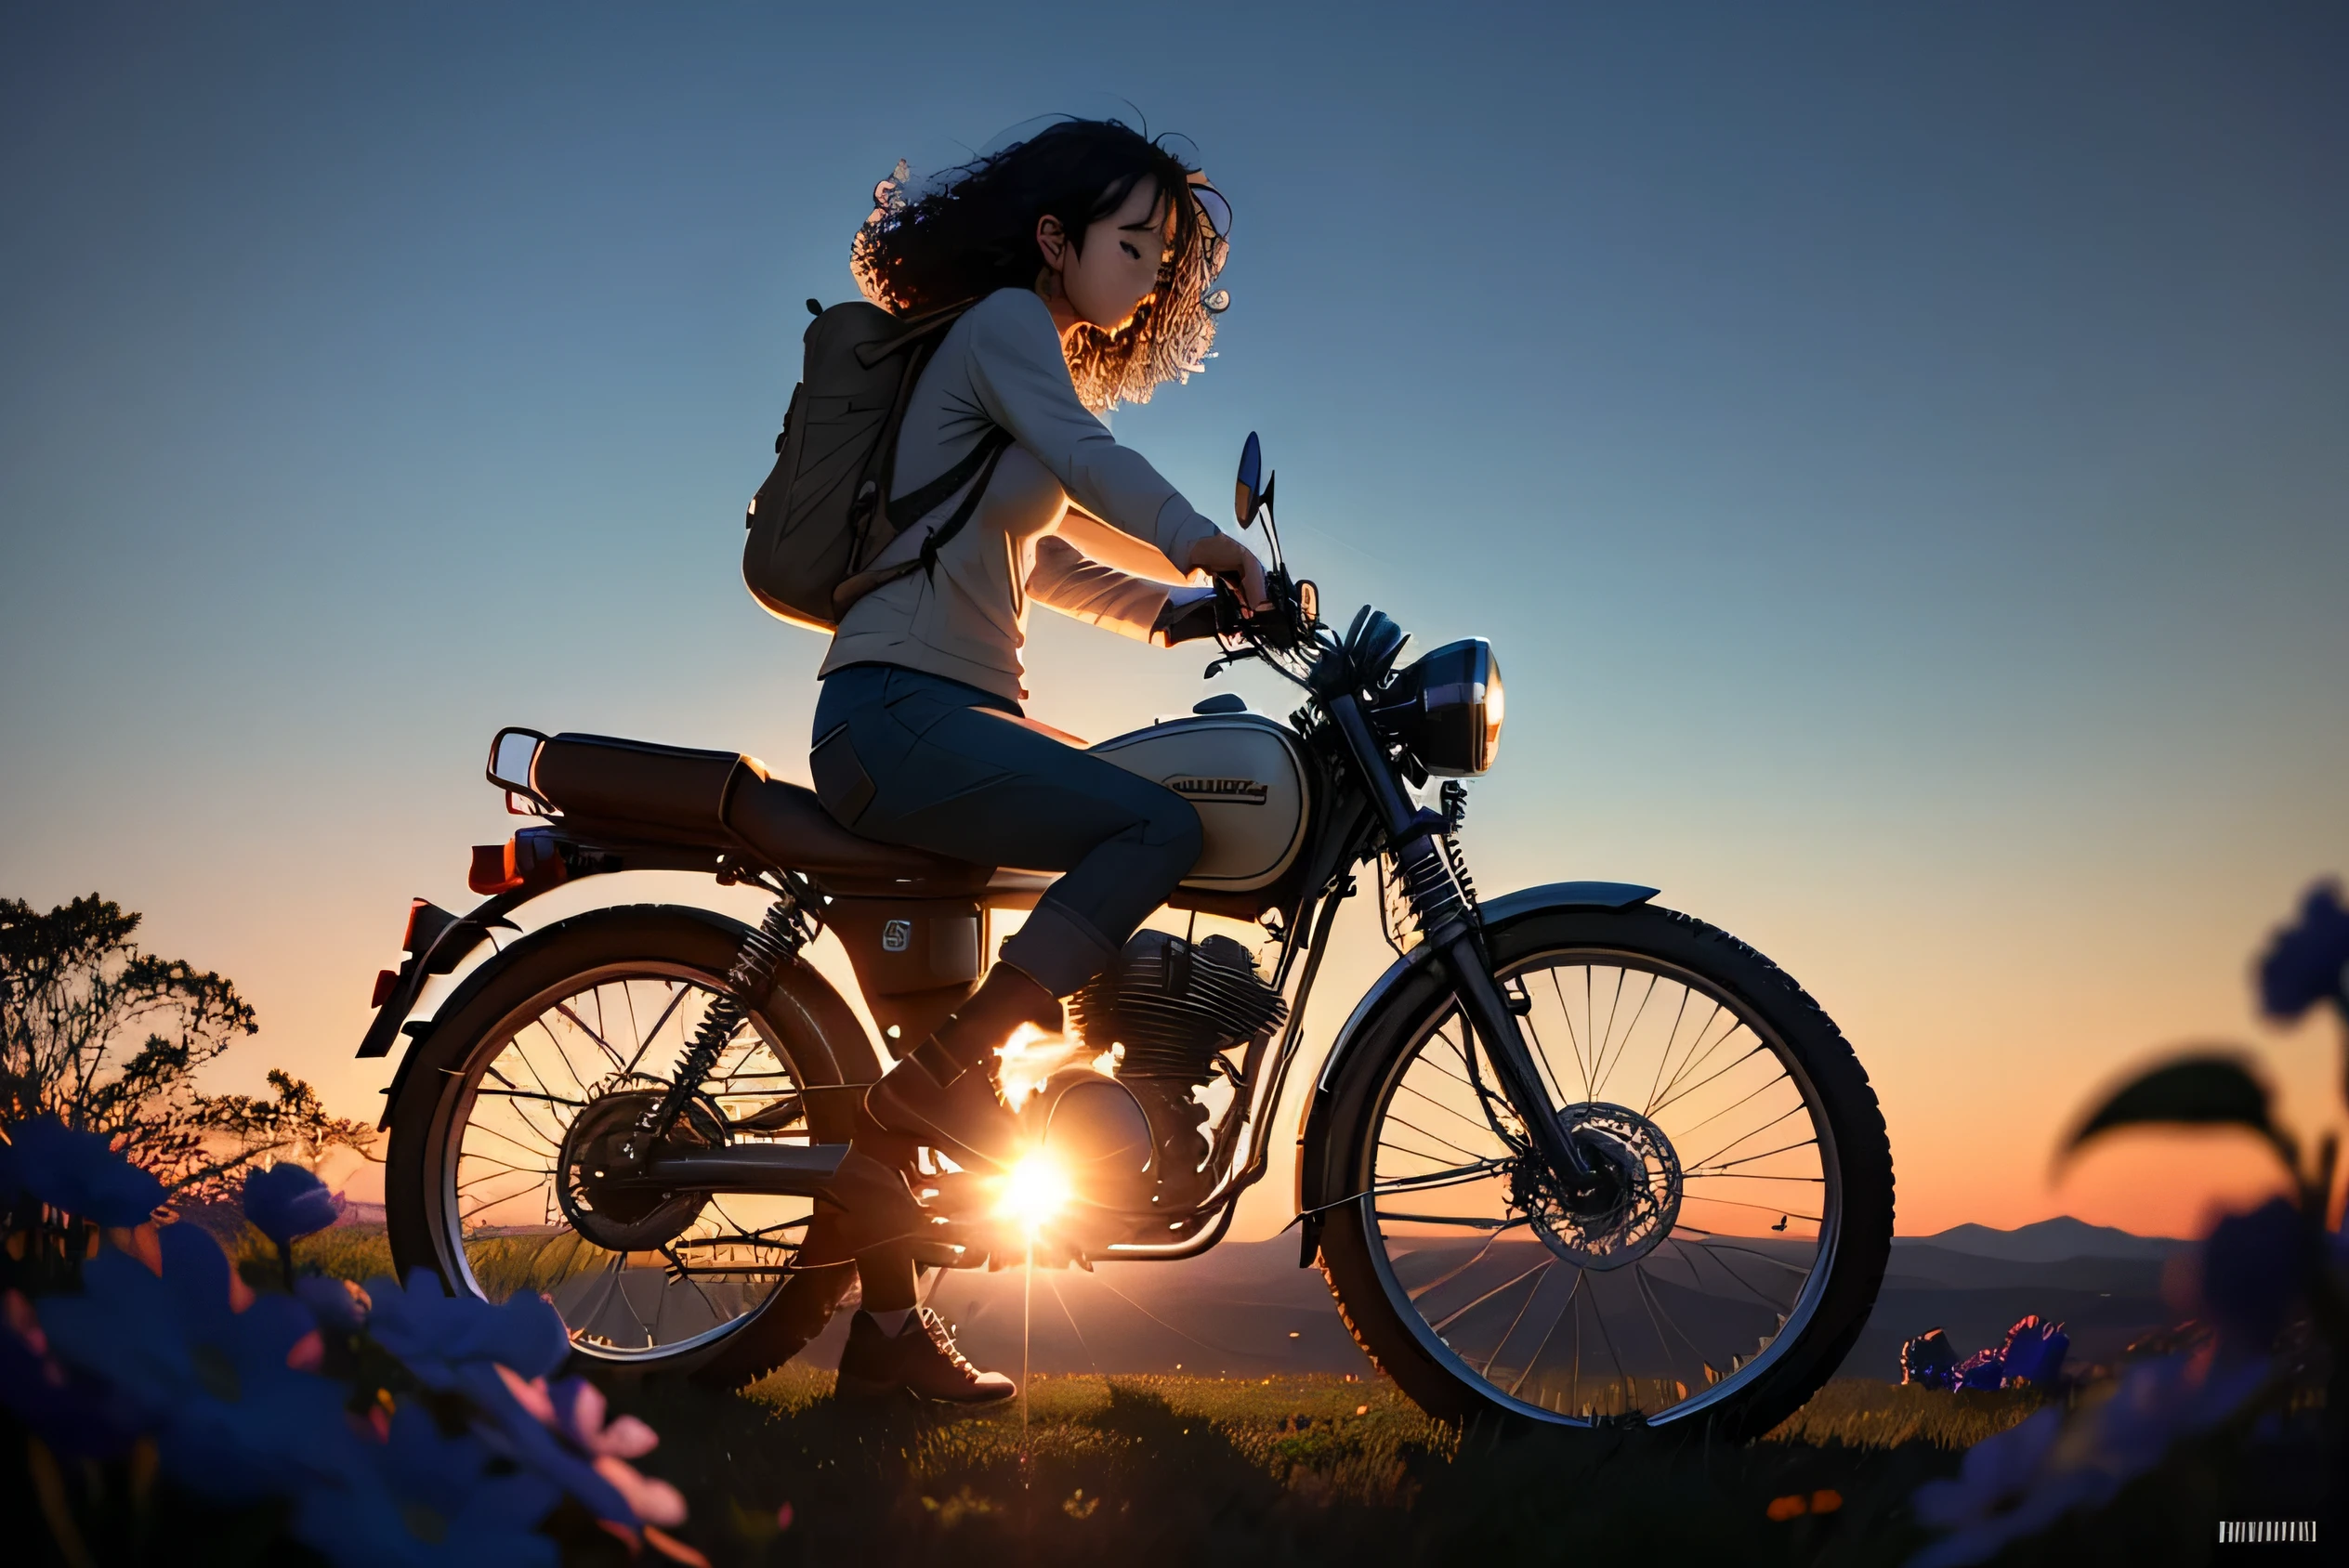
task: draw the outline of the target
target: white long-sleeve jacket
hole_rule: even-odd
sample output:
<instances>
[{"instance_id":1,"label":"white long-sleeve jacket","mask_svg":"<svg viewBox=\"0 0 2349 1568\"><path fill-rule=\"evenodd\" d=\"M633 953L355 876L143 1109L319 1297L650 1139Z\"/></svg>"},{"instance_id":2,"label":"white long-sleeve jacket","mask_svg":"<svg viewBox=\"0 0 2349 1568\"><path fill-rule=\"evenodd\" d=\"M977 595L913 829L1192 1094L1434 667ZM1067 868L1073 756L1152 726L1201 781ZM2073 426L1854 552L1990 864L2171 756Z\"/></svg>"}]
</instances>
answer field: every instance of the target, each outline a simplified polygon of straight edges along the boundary
<instances>
[{"instance_id":1,"label":"white long-sleeve jacket","mask_svg":"<svg viewBox=\"0 0 2349 1568\"><path fill-rule=\"evenodd\" d=\"M994 427L1013 436L975 513L939 554L934 574L910 573L868 593L843 615L820 674L859 662L885 662L935 673L1017 700L1026 698L1021 651L1030 601L1145 640L1174 583L1188 575L1192 547L1219 530L1135 451L1122 446L1077 399L1049 308L1032 291L1005 288L979 302L950 329L917 383L901 426L893 494L908 494L955 465ZM959 491L908 526L873 564L881 568L918 555L924 537L951 516L963 494Z\"/></svg>"}]
</instances>

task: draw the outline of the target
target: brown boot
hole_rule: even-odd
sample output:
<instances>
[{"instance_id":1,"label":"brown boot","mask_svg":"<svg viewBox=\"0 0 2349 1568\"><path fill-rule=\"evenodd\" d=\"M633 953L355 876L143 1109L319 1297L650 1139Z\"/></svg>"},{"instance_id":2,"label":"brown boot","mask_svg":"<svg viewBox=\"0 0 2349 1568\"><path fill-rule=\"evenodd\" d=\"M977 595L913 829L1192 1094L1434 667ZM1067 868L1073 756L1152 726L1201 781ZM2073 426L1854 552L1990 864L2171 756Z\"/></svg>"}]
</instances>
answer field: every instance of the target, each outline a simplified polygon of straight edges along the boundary
<instances>
[{"instance_id":1,"label":"brown boot","mask_svg":"<svg viewBox=\"0 0 2349 1568\"><path fill-rule=\"evenodd\" d=\"M942 1088L915 1059L899 1063L866 1092L866 1109L886 1130L939 1150L964 1169L1006 1169L1017 1161L1021 1149L1017 1121L1002 1099L991 1074L984 1067L971 1068Z\"/></svg>"},{"instance_id":2,"label":"brown boot","mask_svg":"<svg viewBox=\"0 0 2349 1568\"><path fill-rule=\"evenodd\" d=\"M881 1398L911 1396L918 1401L961 1405L991 1404L1016 1394L1016 1382L1000 1373L978 1371L959 1352L941 1320L926 1307L911 1312L895 1336L886 1335L867 1311L855 1313L839 1368L837 1392L843 1398Z\"/></svg>"},{"instance_id":3,"label":"brown boot","mask_svg":"<svg viewBox=\"0 0 2349 1568\"><path fill-rule=\"evenodd\" d=\"M820 1204L796 1262L804 1269L846 1263L860 1253L921 1236L928 1227L928 1218L908 1186L902 1172L852 1144L829 1186L828 1204Z\"/></svg>"},{"instance_id":4,"label":"brown boot","mask_svg":"<svg viewBox=\"0 0 2349 1568\"><path fill-rule=\"evenodd\" d=\"M1017 1120L1003 1102L989 1067L991 1057L1023 1022L1059 1027L1059 1001L1021 971L999 962L968 1001L869 1090L864 1104L869 1114L885 1130L941 1150L958 1164L1006 1168L1017 1161L1021 1149Z\"/></svg>"}]
</instances>

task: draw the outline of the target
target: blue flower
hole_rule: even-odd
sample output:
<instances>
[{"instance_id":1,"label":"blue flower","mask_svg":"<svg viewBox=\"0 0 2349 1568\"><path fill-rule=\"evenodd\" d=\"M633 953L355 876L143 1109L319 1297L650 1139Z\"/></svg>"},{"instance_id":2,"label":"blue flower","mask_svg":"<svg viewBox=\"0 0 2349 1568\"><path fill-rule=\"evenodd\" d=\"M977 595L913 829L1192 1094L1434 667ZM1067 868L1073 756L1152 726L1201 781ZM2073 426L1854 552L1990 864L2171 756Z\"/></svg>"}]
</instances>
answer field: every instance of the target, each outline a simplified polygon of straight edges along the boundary
<instances>
[{"instance_id":1,"label":"blue flower","mask_svg":"<svg viewBox=\"0 0 2349 1568\"><path fill-rule=\"evenodd\" d=\"M365 1326L372 1302L364 1290L352 1282L313 1274L297 1278L292 1293L310 1310L322 1328L346 1334L355 1333Z\"/></svg>"},{"instance_id":2,"label":"blue flower","mask_svg":"<svg viewBox=\"0 0 2349 1568\"><path fill-rule=\"evenodd\" d=\"M358 1462L335 1486L309 1490L297 1500L288 1532L342 1568L555 1568L558 1544L536 1528L562 1499L558 1485L530 1472L488 1473L492 1450L474 1434L444 1435L421 1405L408 1403L394 1413L383 1445L361 1445Z\"/></svg>"},{"instance_id":3,"label":"blue flower","mask_svg":"<svg viewBox=\"0 0 2349 1568\"><path fill-rule=\"evenodd\" d=\"M190 1224L164 1226L157 1239L164 1267L160 1277L134 1258L111 1248L87 1261L82 1295L47 1298L41 1317L53 1356L68 1367L111 1385L143 1426L155 1434L165 1471L193 1490L233 1503L285 1494L332 1479L348 1461L340 1449L358 1441L344 1419L342 1386L290 1365L315 1345L313 1318L299 1303L284 1296L263 1296L241 1313L230 1301L230 1267L217 1242Z\"/></svg>"},{"instance_id":4,"label":"blue flower","mask_svg":"<svg viewBox=\"0 0 2349 1568\"><path fill-rule=\"evenodd\" d=\"M2021 1319L2009 1331L2001 1356L2005 1387L2012 1388L2022 1385L2051 1387L2058 1381L2070 1341L2061 1324L2046 1325L2034 1314Z\"/></svg>"},{"instance_id":5,"label":"blue flower","mask_svg":"<svg viewBox=\"0 0 2349 1568\"><path fill-rule=\"evenodd\" d=\"M2298 925L2278 932L2261 961L2258 976L2263 1008L2271 1016L2283 1021L2296 1018L2319 1002L2330 1000L2349 1016L2349 909L2342 907L2340 884L2325 881L2311 887L2304 898Z\"/></svg>"},{"instance_id":6,"label":"blue flower","mask_svg":"<svg viewBox=\"0 0 2349 1568\"><path fill-rule=\"evenodd\" d=\"M571 1355L569 1333L552 1302L537 1293L518 1292L503 1304L492 1304L471 1296L448 1296L429 1270L417 1269L404 1287L389 1276L371 1278L366 1287L371 1302L369 1327L373 1339L401 1360L426 1386L444 1390L458 1387L467 1367L509 1366L526 1379L543 1377L558 1369Z\"/></svg>"},{"instance_id":7,"label":"blue flower","mask_svg":"<svg viewBox=\"0 0 2349 1568\"><path fill-rule=\"evenodd\" d=\"M2049 1406L2021 1423L1970 1448L1958 1478L1921 1486L1912 1499L1916 1516L1926 1526L1951 1532L1912 1558L1908 1568L1952 1568L1986 1561L2009 1542L2041 1532L2067 1511L2106 1502L2131 1480L2154 1469L2175 1439L2206 1431L2229 1416L2264 1384L2269 1373L2264 1361L2202 1353L2134 1364L2113 1386L2068 1418Z\"/></svg>"},{"instance_id":8,"label":"blue flower","mask_svg":"<svg viewBox=\"0 0 2349 1568\"><path fill-rule=\"evenodd\" d=\"M595 1517L632 1527L646 1521L635 1505L650 1496L654 1522L671 1514L668 1490L637 1475L617 1457L583 1454L565 1442L542 1379L569 1360L569 1334L552 1302L542 1295L521 1292L496 1305L470 1296L449 1297L429 1270L413 1272L404 1288L387 1275L369 1281L370 1335L429 1388L465 1393L479 1412L475 1430L496 1454L577 1498Z\"/></svg>"},{"instance_id":9,"label":"blue flower","mask_svg":"<svg viewBox=\"0 0 2349 1568\"><path fill-rule=\"evenodd\" d=\"M28 1193L46 1205L103 1226L128 1227L144 1223L164 1198L162 1182L112 1150L106 1134L69 1129L59 1121L46 1117L20 1123L7 1130L11 1144L0 1172L0 1205L12 1206L20 1193Z\"/></svg>"},{"instance_id":10,"label":"blue flower","mask_svg":"<svg viewBox=\"0 0 2349 1568\"><path fill-rule=\"evenodd\" d=\"M1927 1527L1953 1532L1912 1559L1909 1568L1950 1568L1985 1560L2008 1541L2040 1531L2086 1496L2080 1484L2044 1484L2041 1471L2064 1431L2061 1413L2045 1407L2018 1425L1975 1444L1966 1454L1958 1478L1927 1483L1912 1497L1915 1517Z\"/></svg>"},{"instance_id":11,"label":"blue flower","mask_svg":"<svg viewBox=\"0 0 2349 1568\"><path fill-rule=\"evenodd\" d=\"M2278 1196L2247 1213L2231 1214L2219 1221L2202 1245L2197 1285L2203 1311L2233 1347L2247 1351L2264 1351L2272 1342L2293 1302L2302 1295L2307 1281L2302 1215L2289 1200Z\"/></svg>"},{"instance_id":12,"label":"blue flower","mask_svg":"<svg viewBox=\"0 0 2349 1568\"><path fill-rule=\"evenodd\" d=\"M71 1371L49 1355L47 1340L31 1301L20 1291L10 1290L0 1296L0 1402L14 1411L22 1421L55 1450L68 1457L112 1458L127 1450L140 1429L137 1418L109 1385Z\"/></svg>"},{"instance_id":13,"label":"blue flower","mask_svg":"<svg viewBox=\"0 0 2349 1568\"><path fill-rule=\"evenodd\" d=\"M1900 1352L1901 1382L1942 1390L1952 1388L1956 1358L1943 1329L1936 1326L1904 1342Z\"/></svg>"},{"instance_id":14,"label":"blue flower","mask_svg":"<svg viewBox=\"0 0 2349 1568\"><path fill-rule=\"evenodd\" d=\"M282 1163L268 1169L248 1172L243 1191L243 1206L246 1218L270 1240L282 1248L299 1238L331 1227L339 1216L340 1207L331 1191L311 1172L296 1165Z\"/></svg>"},{"instance_id":15,"label":"blue flower","mask_svg":"<svg viewBox=\"0 0 2349 1568\"><path fill-rule=\"evenodd\" d=\"M2002 1348L1991 1347L1976 1352L1957 1365L1952 1373L1952 1387L1959 1390L1984 1391L1996 1390L2001 1387L2005 1377Z\"/></svg>"}]
</instances>

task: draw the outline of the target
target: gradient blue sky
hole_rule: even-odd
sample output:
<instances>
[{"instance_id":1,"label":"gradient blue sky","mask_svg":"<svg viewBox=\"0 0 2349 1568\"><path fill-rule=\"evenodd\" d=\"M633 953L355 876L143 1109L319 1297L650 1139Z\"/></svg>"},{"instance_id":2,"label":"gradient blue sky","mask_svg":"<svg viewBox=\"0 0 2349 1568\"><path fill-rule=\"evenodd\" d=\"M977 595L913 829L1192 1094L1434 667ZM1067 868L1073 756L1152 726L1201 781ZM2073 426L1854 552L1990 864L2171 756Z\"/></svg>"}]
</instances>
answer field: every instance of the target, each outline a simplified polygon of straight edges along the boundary
<instances>
[{"instance_id":1,"label":"gradient blue sky","mask_svg":"<svg viewBox=\"0 0 2349 1568\"><path fill-rule=\"evenodd\" d=\"M148 914L154 945L237 977L266 1025L222 1081L283 1062L352 1113L372 1109L384 1070L347 1060L411 893L459 901L466 845L510 829L478 772L488 734L506 721L747 749L800 777L820 639L768 621L739 587L740 517L795 375L803 297L847 295L846 239L894 160L934 170L1034 114L1133 104L1190 137L1240 213L1220 358L1115 427L1212 509L1247 429L1264 432L1296 555L1339 609L1375 600L1422 636L1490 635L1511 683L1502 764L1476 792L1469 843L1488 891L1565 875L1634 878L1752 940L1805 981L1861 1048L1892 1120L1905 1232L2069 1210L2142 1228L2180 1227L2250 1167L2224 1152L2189 1179L2171 1144L2109 1152L2051 1187L2046 1151L2083 1093L2145 1051L2186 1037L2266 1039L2305 1125L2326 1115L2332 1045L2318 1029L2262 1037L2244 984L2246 956L2311 877L2349 862L2349 25L2335 7L8 7L0 40L0 891L45 905L96 887ZM1038 715L1098 737L1203 696L1197 655L1154 653L1043 615L1032 647ZM1317 1011L1323 1039L1379 956L1363 925ZM1279 1223L1279 1175L1251 1223Z\"/></svg>"}]
</instances>

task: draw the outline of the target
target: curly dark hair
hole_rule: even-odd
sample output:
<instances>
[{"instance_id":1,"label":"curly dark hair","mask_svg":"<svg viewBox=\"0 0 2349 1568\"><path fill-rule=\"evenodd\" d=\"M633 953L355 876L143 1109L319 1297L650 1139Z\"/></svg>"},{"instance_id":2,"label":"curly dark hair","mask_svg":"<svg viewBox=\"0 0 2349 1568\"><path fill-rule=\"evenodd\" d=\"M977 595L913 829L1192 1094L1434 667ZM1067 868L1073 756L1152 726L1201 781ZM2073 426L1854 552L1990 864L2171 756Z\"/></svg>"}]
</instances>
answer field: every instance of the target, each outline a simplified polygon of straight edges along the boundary
<instances>
[{"instance_id":1,"label":"curly dark hair","mask_svg":"<svg viewBox=\"0 0 2349 1568\"><path fill-rule=\"evenodd\" d=\"M1085 327L1068 347L1072 382L1084 405L1097 412L1121 402L1146 403L1158 384L1200 371L1214 337L1217 302L1208 293L1226 258L1227 242L1205 222L1188 190L1195 170L1163 146L1117 121L1070 119L951 170L924 192L908 197L904 166L875 189L876 206L852 241L852 269L868 300L908 317L974 299L1005 287L1032 288L1043 267L1034 234L1041 216L1055 216L1078 248L1089 224L1116 211L1146 178L1156 184L1156 212L1174 207L1172 250L1154 287L1122 331Z\"/></svg>"}]
</instances>

